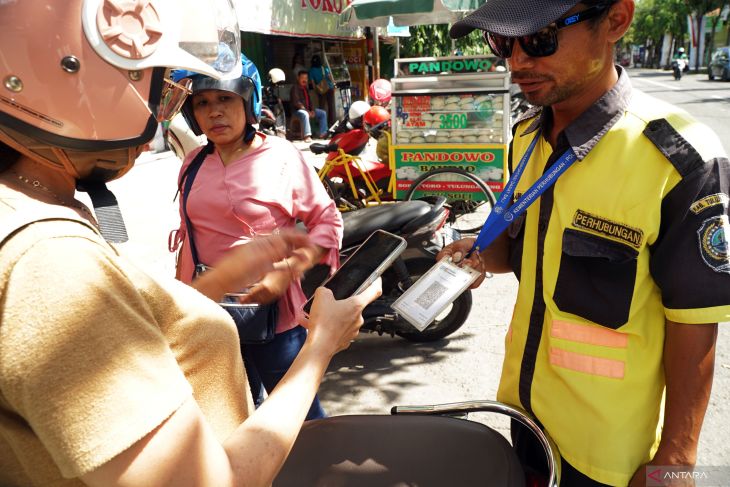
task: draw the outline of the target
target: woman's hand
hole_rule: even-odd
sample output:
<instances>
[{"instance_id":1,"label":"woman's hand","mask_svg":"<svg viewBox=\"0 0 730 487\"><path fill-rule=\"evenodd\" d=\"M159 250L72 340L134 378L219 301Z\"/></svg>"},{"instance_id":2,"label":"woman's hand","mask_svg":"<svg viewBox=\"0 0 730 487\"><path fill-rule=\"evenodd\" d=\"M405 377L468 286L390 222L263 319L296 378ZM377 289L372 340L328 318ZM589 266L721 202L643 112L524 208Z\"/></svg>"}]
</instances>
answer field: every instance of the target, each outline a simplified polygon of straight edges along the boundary
<instances>
[{"instance_id":1,"label":"woman's hand","mask_svg":"<svg viewBox=\"0 0 730 487\"><path fill-rule=\"evenodd\" d=\"M262 280L249 288L249 292L240 298L240 303L252 303L267 304L273 302L284 294L291 283L298 277L287 269L275 270L266 274Z\"/></svg>"},{"instance_id":2,"label":"woman's hand","mask_svg":"<svg viewBox=\"0 0 730 487\"><path fill-rule=\"evenodd\" d=\"M342 300L336 300L329 289L320 286L315 292L315 297L308 320L304 323L308 330L307 341L311 343L314 348L330 357L338 352L347 348L354 339L363 323L362 312L364 307L382 294L381 279L377 278L368 288L358 295Z\"/></svg>"},{"instance_id":3,"label":"woman's hand","mask_svg":"<svg viewBox=\"0 0 730 487\"><path fill-rule=\"evenodd\" d=\"M240 303L255 303L266 304L272 302L284 294L291 283L301 279L304 273L320 260L326 251L318 245L305 246L292 251L292 256L274 264L274 270L266 274L262 280L249 288L249 293L240 299Z\"/></svg>"},{"instance_id":4,"label":"woman's hand","mask_svg":"<svg viewBox=\"0 0 730 487\"><path fill-rule=\"evenodd\" d=\"M274 270L274 263L278 262L293 256L297 250L312 245L307 235L301 232L290 230L283 230L276 234L254 238L247 244L234 247L208 271L193 281L192 285L199 291L215 301L220 301L225 293L236 292L260 280L265 275Z\"/></svg>"}]
</instances>

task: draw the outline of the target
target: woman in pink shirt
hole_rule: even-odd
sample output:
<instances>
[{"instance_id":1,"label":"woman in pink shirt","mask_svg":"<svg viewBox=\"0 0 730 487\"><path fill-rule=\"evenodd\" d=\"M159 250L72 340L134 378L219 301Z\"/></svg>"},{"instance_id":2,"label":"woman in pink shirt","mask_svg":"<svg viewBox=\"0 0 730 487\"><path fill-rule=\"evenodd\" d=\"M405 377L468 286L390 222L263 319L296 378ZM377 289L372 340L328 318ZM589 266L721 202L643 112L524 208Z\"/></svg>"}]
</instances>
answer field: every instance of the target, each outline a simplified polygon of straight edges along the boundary
<instances>
[{"instance_id":1,"label":"woman in pink shirt","mask_svg":"<svg viewBox=\"0 0 730 487\"><path fill-rule=\"evenodd\" d=\"M242 346L242 352L254 400L257 406L264 400L264 390L270 393L289 368L305 341L306 331L298 322L305 297L300 284L302 272L321 262L335 268L339 265L338 252L342 237L342 218L311 167L306 163L298 150L287 140L258 133L252 125L258 118L256 107L260 105L260 84L249 76L220 81L195 73L192 78L192 94L185 102L182 113L196 134L204 133L214 146L201 165L187 195L186 211L191 224L199 261L211 267L232 247L246 244L255 236L275 233L280 229L294 227L299 220L306 227L313 246L280 263L258 283L250 288L243 302L270 303L278 300L278 319L275 339L268 343ZM180 197L182 222L176 234L173 251L184 241L178 260L177 278L189 284L193 279L194 266ZM316 396L306 419L325 417ZM202 148L192 152L186 157L180 172L182 184L187 168Z\"/></svg>"}]
</instances>

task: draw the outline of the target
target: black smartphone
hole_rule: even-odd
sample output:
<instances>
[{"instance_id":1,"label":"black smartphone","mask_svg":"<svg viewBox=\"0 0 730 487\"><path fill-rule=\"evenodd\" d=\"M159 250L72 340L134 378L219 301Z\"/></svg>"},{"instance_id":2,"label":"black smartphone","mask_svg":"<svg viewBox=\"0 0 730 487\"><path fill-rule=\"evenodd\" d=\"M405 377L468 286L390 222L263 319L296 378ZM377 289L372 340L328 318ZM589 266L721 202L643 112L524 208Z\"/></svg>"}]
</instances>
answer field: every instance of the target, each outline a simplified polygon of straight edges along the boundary
<instances>
[{"instance_id":1,"label":"black smartphone","mask_svg":"<svg viewBox=\"0 0 730 487\"><path fill-rule=\"evenodd\" d=\"M358 294L364 290L384 272L406 248L406 241L401 237L382 230L377 230L370 235L347 259L336 272L321 285L332 291L335 298L339 300ZM303 309L305 313L309 314L314 299L313 295L304 305Z\"/></svg>"}]
</instances>

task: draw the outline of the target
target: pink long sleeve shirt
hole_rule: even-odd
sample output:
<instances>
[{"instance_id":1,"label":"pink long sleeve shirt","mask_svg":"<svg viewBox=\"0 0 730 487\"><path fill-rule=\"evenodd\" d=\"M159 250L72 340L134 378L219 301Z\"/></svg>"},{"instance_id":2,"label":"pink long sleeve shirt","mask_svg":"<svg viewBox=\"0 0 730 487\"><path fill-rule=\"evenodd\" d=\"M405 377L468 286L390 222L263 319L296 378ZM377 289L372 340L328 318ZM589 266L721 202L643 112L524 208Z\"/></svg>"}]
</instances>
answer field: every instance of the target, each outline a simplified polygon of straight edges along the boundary
<instances>
[{"instance_id":1,"label":"pink long sleeve shirt","mask_svg":"<svg viewBox=\"0 0 730 487\"><path fill-rule=\"evenodd\" d=\"M303 222L313 243L329 250L321 261L335 268L339 265L338 250L341 244L343 228L342 218L334 203L328 196L312 167L307 164L298 150L289 142L277 137L268 137L259 133L265 140L261 146L224 166L217 150L207 156L195 178L188 197L187 212L192 224L196 248L201 263L214 267L219 259L232 247L246 243L257 235L271 234L277 229L294 227L297 221ZM279 320L276 331L280 333L296 326L297 317L306 298L298 281L291 285L279 300ZM194 266L186 231L180 198L181 226L174 234L171 251L175 251L184 240L180 258L180 279L189 284L193 279ZM181 176L201 148L196 149L186 157L181 169Z\"/></svg>"}]
</instances>

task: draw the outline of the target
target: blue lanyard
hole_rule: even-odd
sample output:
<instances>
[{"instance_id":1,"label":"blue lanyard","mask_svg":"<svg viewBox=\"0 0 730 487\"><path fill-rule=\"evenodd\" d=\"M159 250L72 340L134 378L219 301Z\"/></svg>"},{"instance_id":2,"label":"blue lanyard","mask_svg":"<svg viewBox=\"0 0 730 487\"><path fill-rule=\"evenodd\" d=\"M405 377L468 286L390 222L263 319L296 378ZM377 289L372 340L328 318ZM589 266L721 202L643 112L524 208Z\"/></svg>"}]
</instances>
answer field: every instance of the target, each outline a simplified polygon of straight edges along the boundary
<instances>
[{"instance_id":1,"label":"blue lanyard","mask_svg":"<svg viewBox=\"0 0 730 487\"><path fill-rule=\"evenodd\" d=\"M467 257L475 251L482 251L492 243L507 227L514 219L520 215L558 179L577 159L572 149L568 149L556 162L547 173L542 175L509 209L508 204L533 152L541 133L538 132L521 159L518 165L484 224L474 244L468 253Z\"/></svg>"}]
</instances>

